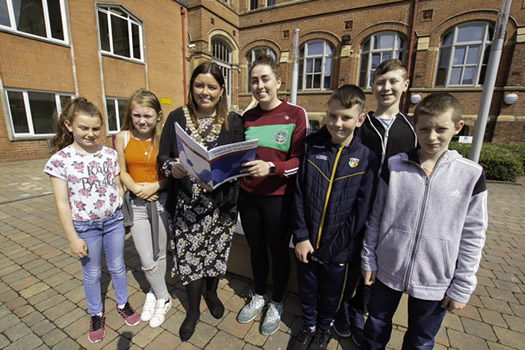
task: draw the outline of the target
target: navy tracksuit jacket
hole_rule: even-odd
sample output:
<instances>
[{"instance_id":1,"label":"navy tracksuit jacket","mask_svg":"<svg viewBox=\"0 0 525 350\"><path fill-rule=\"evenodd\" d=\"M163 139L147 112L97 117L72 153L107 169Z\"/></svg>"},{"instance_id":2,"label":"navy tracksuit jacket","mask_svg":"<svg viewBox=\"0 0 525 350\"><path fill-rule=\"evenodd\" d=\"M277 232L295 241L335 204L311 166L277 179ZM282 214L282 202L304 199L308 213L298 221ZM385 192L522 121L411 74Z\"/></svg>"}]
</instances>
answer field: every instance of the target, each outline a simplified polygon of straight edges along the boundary
<instances>
[{"instance_id":1,"label":"navy tracksuit jacket","mask_svg":"<svg viewBox=\"0 0 525 350\"><path fill-rule=\"evenodd\" d=\"M297 182L292 229L294 244L309 240L314 249L313 255L325 264L310 262L306 264L298 262L298 276L301 301L306 325L311 327L317 325L319 329L326 330L330 328L343 291L347 263L358 253L361 245L358 241L362 239L362 233L372 202L378 165L377 158L371 150L362 144L356 132L350 145L346 147L332 144L329 132L324 128L306 138L307 151L302 161L297 177Z\"/></svg>"}]
</instances>

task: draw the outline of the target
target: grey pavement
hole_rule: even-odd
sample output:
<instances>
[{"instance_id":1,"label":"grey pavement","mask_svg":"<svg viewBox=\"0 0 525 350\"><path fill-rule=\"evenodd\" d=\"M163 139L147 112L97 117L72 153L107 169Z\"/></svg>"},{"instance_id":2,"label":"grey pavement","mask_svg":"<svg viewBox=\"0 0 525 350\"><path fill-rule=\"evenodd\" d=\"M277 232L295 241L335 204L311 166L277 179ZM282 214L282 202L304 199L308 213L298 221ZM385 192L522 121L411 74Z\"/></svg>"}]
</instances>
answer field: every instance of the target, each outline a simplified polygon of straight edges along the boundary
<instances>
[{"instance_id":1,"label":"grey pavement","mask_svg":"<svg viewBox=\"0 0 525 350\"><path fill-rule=\"evenodd\" d=\"M201 349L245 349L285 349L291 337L297 333L302 326L300 306L297 295L289 292L285 301L285 311L280 330L268 338L259 334L260 318L249 324L238 324L235 318L238 311L245 303L251 284L250 280L230 274L221 282L219 293L226 307L225 315L219 321L210 316L203 301L201 305L202 317L190 342L182 343L177 333L185 314L185 291L177 278L166 277L175 304L161 328L152 329L144 322L134 327L127 327L115 310L115 299L107 269L103 274L103 290L105 294L106 336L102 342L92 345L87 338L89 319L82 284L81 264L69 254L68 243L58 222L49 180L42 172L46 160L0 163L0 349L176 349L180 350ZM437 339L436 349L484 350L525 349L525 177L521 177L518 185L495 183L489 183L489 228L481 266L478 275L478 286L468 305L463 310L447 315ZM146 282L131 238L127 237L125 249L130 301L140 313L145 294ZM407 325L405 297L394 319L395 324L389 349L400 349L403 334ZM356 349L351 340L333 336L328 349Z\"/></svg>"}]
</instances>

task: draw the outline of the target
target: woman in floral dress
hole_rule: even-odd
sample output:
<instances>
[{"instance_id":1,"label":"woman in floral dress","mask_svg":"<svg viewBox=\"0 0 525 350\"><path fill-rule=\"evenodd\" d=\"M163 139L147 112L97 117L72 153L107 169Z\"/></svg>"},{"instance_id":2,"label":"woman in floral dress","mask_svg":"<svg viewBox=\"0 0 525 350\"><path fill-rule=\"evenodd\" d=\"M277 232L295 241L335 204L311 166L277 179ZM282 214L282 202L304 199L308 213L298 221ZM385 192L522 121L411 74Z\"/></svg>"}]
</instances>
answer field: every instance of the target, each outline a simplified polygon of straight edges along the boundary
<instances>
[{"instance_id":1,"label":"woman in floral dress","mask_svg":"<svg viewBox=\"0 0 525 350\"><path fill-rule=\"evenodd\" d=\"M206 286L205 300L212 316L220 319L224 313L224 307L217 295L218 279L226 273L227 261L237 217L238 181L225 183L214 190L193 177L189 177L179 161L175 129L176 122L194 139L209 150L218 146L244 140L243 124L240 116L232 112L228 113L227 100L224 80L220 68L213 62L204 62L193 71L187 105L177 109L168 116L161 138L158 159L159 166L168 178L168 192L167 209L171 216L171 222L175 265L174 270L178 275L186 289L189 307L179 332L183 341L189 340L200 317L199 305L205 284Z\"/></svg>"}]
</instances>

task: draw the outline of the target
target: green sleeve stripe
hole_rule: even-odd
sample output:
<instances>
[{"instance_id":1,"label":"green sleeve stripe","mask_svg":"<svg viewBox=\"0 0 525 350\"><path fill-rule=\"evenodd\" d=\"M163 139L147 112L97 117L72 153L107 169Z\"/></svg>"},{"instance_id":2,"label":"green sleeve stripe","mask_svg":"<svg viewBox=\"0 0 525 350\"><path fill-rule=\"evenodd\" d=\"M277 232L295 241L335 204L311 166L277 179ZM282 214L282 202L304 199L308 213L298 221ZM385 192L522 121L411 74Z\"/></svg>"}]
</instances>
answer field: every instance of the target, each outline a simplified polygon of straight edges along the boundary
<instances>
[{"instance_id":1,"label":"green sleeve stripe","mask_svg":"<svg viewBox=\"0 0 525 350\"><path fill-rule=\"evenodd\" d=\"M291 144L291 138L296 126L295 124L277 124L275 125L267 125L254 127L250 127L245 130L245 136L246 140L258 139L259 142L258 146L272 148L284 152L288 152Z\"/></svg>"}]
</instances>

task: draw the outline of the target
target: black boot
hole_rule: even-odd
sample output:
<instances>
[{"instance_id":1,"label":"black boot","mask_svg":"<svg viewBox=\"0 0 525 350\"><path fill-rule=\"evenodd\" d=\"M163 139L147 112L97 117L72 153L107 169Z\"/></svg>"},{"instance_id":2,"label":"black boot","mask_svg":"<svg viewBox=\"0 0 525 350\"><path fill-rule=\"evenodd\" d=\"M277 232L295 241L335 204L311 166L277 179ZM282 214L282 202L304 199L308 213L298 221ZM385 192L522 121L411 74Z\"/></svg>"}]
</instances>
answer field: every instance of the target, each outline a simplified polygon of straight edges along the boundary
<instances>
[{"instance_id":1,"label":"black boot","mask_svg":"<svg viewBox=\"0 0 525 350\"><path fill-rule=\"evenodd\" d=\"M218 285L219 281L219 277L206 277L206 292L205 301L209 310L211 314L214 318L219 319L223 317L225 309L223 304L218 297L217 292Z\"/></svg>"}]
</instances>

